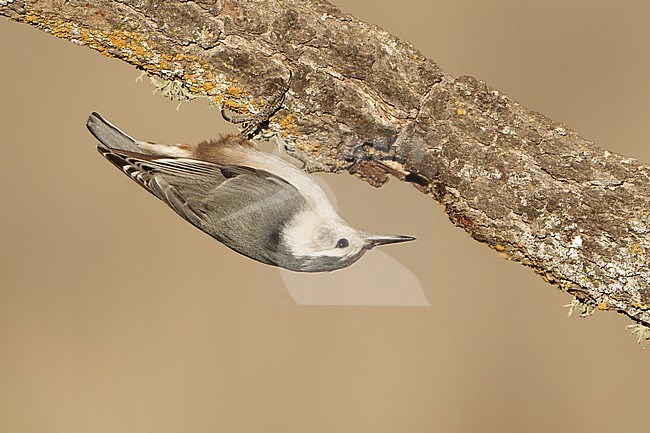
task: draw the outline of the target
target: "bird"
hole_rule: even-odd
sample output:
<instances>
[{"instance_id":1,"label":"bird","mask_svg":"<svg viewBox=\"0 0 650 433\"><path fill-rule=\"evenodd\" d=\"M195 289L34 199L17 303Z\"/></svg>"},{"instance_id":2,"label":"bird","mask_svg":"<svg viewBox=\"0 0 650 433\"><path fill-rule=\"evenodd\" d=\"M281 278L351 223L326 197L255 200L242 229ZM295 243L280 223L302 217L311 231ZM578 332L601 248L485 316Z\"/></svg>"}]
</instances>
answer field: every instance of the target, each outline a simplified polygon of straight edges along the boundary
<instances>
[{"instance_id":1,"label":"bird","mask_svg":"<svg viewBox=\"0 0 650 433\"><path fill-rule=\"evenodd\" d=\"M416 240L413 236L397 235L375 235L353 227L340 217L319 185L304 171L274 155L258 150L246 135L224 135L216 139L203 141L194 146L179 143L170 145L136 140L93 111L87 121L87 128L99 142L97 149L101 155L141 186L166 204L185 220L236 252L262 263L298 272L329 272L350 266L376 246Z\"/></svg>"}]
</instances>

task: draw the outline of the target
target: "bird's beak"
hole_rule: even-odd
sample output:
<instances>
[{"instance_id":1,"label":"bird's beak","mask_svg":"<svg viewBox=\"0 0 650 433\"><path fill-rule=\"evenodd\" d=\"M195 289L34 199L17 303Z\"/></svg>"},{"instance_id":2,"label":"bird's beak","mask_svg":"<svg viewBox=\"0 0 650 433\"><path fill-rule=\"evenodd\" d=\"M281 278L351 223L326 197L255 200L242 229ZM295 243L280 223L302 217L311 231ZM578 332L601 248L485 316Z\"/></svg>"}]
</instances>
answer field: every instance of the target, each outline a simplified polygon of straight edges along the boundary
<instances>
[{"instance_id":1,"label":"bird's beak","mask_svg":"<svg viewBox=\"0 0 650 433\"><path fill-rule=\"evenodd\" d=\"M404 242L416 240L415 237L399 235L367 235L365 238L371 248L376 246Z\"/></svg>"}]
</instances>

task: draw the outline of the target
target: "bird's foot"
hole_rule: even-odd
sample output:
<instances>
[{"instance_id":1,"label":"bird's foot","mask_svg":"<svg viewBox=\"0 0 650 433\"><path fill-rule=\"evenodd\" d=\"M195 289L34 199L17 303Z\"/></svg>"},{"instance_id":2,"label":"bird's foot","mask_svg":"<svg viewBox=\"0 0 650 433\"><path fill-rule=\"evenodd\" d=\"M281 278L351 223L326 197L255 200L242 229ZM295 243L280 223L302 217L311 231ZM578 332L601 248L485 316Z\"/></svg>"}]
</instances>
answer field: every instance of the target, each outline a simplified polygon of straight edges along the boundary
<instances>
[{"instance_id":1,"label":"bird's foot","mask_svg":"<svg viewBox=\"0 0 650 433\"><path fill-rule=\"evenodd\" d=\"M246 137L254 135L260 128L263 124L267 123L272 115L280 108L289 89L292 77L291 70L287 81L282 83L278 91L272 96L264 107L258 113L243 115L230 112L229 114L226 109L222 109L221 113L223 118L228 121L235 124L242 124L244 128L240 133L241 135Z\"/></svg>"}]
</instances>

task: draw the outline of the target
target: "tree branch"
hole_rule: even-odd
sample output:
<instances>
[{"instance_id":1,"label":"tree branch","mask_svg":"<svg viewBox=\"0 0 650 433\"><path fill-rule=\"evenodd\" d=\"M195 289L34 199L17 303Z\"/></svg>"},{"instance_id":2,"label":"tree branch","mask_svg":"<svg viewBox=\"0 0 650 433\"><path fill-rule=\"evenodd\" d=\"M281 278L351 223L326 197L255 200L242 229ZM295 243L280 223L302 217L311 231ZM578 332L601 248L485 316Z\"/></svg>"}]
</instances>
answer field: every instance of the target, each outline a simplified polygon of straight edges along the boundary
<instances>
[{"instance_id":1,"label":"tree branch","mask_svg":"<svg viewBox=\"0 0 650 433\"><path fill-rule=\"evenodd\" d=\"M451 77L411 46L377 27L361 22L323 0L194 0L124 0L120 1L0 0L0 14L130 63L147 72L175 83L181 94L201 95L238 112L253 112L265 104L252 96L270 97L293 71L293 79L282 109L272 117L268 130L286 138L288 152L306 163L306 169L337 172L348 171L379 187L392 175L409 182L444 205L452 222L506 257L533 268L549 282L575 295L579 300L603 310L615 310L646 326L650 325L649 252L650 171L635 160L600 149L565 126L521 106L504 95L472 77Z\"/></svg>"}]
</instances>

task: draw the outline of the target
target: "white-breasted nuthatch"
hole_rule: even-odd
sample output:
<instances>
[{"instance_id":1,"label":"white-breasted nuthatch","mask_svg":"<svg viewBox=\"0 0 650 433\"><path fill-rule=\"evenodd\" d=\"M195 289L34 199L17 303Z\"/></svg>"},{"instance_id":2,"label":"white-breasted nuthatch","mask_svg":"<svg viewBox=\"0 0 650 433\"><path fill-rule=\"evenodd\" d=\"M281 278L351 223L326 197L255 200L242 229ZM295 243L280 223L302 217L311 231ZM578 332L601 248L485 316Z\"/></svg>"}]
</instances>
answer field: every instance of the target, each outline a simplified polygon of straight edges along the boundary
<instances>
[{"instance_id":1,"label":"white-breasted nuthatch","mask_svg":"<svg viewBox=\"0 0 650 433\"><path fill-rule=\"evenodd\" d=\"M187 221L233 250L260 262L296 271L309 272L331 271L349 266L375 246L414 240L411 236L372 235L352 227L339 216L318 184L305 172L275 156L255 149L245 136L227 135L215 140L204 141L193 147L185 144L166 145L135 140L95 113L91 113L87 122L88 129L102 143L96 147L102 155L147 190L163 201Z\"/></svg>"}]
</instances>

